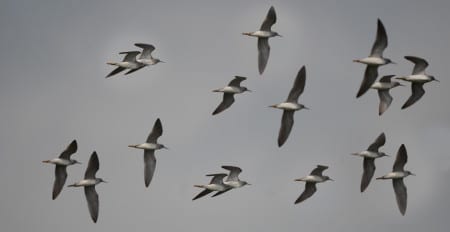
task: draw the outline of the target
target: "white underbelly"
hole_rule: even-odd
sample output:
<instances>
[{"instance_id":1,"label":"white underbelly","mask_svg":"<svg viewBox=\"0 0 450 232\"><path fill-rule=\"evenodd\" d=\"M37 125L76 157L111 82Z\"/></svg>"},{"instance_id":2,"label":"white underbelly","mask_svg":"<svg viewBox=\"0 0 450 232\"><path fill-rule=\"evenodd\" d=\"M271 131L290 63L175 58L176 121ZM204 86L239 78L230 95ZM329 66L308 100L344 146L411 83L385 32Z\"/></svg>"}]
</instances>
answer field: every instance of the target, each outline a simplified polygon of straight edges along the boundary
<instances>
[{"instance_id":1,"label":"white underbelly","mask_svg":"<svg viewBox=\"0 0 450 232\"><path fill-rule=\"evenodd\" d=\"M384 65L385 63L384 59L377 57L368 57L364 58L360 60L359 61L359 62L369 65Z\"/></svg>"},{"instance_id":2,"label":"white underbelly","mask_svg":"<svg viewBox=\"0 0 450 232\"><path fill-rule=\"evenodd\" d=\"M393 179L402 178L406 176L405 173L401 172L393 172L389 173L384 176L382 176L386 179Z\"/></svg>"},{"instance_id":3,"label":"white underbelly","mask_svg":"<svg viewBox=\"0 0 450 232\"><path fill-rule=\"evenodd\" d=\"M285 110L299 110L301 108L299 104L290 102L284 102L279 104L278 103L277 108Z\"/></svg>"},{"instance_id":4,"label":"white underbelly","mask_svg":"<svg viewBox=\"0 0 450 232\"><path fill-rule=\"evenodd\" d=\"M71 164L69 160L67 160L59 158L54 158L56 159L52 159L50 162L54 164L63 166L67 166Z\"/></svg>"},{"instance_id":5,"label":"white underbelly","mask_svg":"<svg viewBox=\"0 0 450 232\"><path fill-rule=\"evenodd\" d=\"M273 37L273 33L269 31L257 31L255 32L254 32L250 35L253 36L262 38L266 38Z\"/></svg>"},{"instance_id":6,"label":"white underbelly","mask_svg":"<svg viewBox=\"0 0 450 232\"><path fill-rule=\"evenodd\" d=\"M406 77L406 81L414 82L419 83L425 83L431 81L429 77L425 75L411 75Z\"/></svg>"},{"instance_id":7,"label":"white underbelly","mask_svg":"<svg viewBox=\"0 0 450 232\"><path fill-rule=\"evenodd\" d=\"M155 150L159 147L155 144L151 143L145 143L137 145L137 149L138 148L146 150Z\"/></svg>"},{"instance_id":8,"label":"white underbelly","mask_svg":"<svg viewBox=\"0 0 450 232\"><path fill-rule=\"evenodd\" d=\"M374 83L371 87L373 89L385 90L388 89L392 88L393 84L390 82L378 82Z\"/></svg>"}]
</instances>

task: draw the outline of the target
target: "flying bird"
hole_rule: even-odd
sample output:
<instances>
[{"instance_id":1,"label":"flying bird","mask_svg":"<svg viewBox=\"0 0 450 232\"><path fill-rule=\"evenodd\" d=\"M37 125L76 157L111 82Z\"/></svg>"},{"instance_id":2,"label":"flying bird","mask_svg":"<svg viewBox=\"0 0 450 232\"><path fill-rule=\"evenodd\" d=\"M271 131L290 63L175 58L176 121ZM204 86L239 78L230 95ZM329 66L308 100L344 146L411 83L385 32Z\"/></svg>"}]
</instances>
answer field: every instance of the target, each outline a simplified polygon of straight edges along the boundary
<instances>
[{"instance_id":1,"label":"flying bird","mask_svg":"<svg viewBox=\"0 0 450 232\"><path fill-rule=\"evenodd\" d=\"M125 54L123 61L119 62L107 62L107 64L115 66L119 66L106 76L106 78L108 78L123 71L127 69L131 69L130 70L127 74L135 71L138 70L144 66L142 63L137 62L136 57L141 53L138 51L130 51L126 52L121 52L118 54Z\"/></svg>"},{"instance_id":2,"label":"flying bird","mask_svg":"<svg viewBox=\"0 0 450 232\"><path fill-rule=\"evenodd\" d=\"M294 123L294 112L303 109L310 109L303 105L304 104L299 104L298 101L299 96L302 94L305 86L306 74L305 65L299 71L296 77L295 81L286 101L282 103L276 104L269 107L280 109L284 110L283 111L281 126L279 131L278 142L278 146L280 147L284 144L288 137L291 131L292 127Z\"/></svg>"},{"instance_id":3,"label":"flying bird","mask_svg":"<svg viewBox=\"0 0 450 232\"><path fill-rule=\"evenodd\" d=\"M224 173L220 173L216 174L211 174L205 175L209 177L211 176L213 177L208 185L194 185L194 187L203 188L204 190L194 197L192 200L195 200L204 196L205 196L214 191L222 192L230 188L224 184L223 179L228 175Z\"/></svg>"},{"instance_id":4,"label":"flying bird","mask_svg":"<svg viewBox=\"0 0 450 232\"><path fill-rule=\"evenodd\" d=\"M102 182L107 183L101 178L96 178L96 173L99 169L99 160L96 152L94 151L91 156L89 160L88 166L85 173L84 179L73 184L67 187L84 187L85 194L90 214L91 217L95 224L97 222L99 210L99 202L98 195L95 189L95 185L96 185Z\"/></svg>"},{"instance_id":5,"label":"flying bird","mask_svg":"<svg viewBox=\"0 0 450 232\"><path fill-rule=\"evenodd\" d=\"M396 63L388 59L383 57L383 52L388 44L388 40L385 28L383 24L379 18L377 24L377 31L376 38L369 56L365 58L361 59L355 59L354 62L358 62L367 65L362 83L356 97L362 96L372 85L375 82L378 75L378 67L384 65L391 63Z\"/></svg>"},{"instance_id":6,"label":"flying bird","mask_svg":"<svg viewBox=\"0 0 450 232\"><path fill-rule=\"evenodd\" d=\"M142 64L142 65L135 69L132 69L125 74L126 75L127 75L136 71L146 66L153 65L154 65L161 62L161 63L165 63L166 62L159 60L161 59L154 58L151 54L155 49L156 48L152 45L143 43L135 43L134 45L138 47L143 49L141 53L139 58L136 59L136 62Z\"/></svg>"},{"instance_id":7,"label":"flying bird","mask_svg":"<svg viewBox=\"0 0 450 232\"><path fill-rule=\"evenodd\" d=\"M404 104L401 109L404 109L410 106L416 102L425 94L425 90L423 89L423 85L428 82L435 81L439 81L432 76L425 73L425 69L428 67L428 63L425 59L417 57L411 56L405 56L404 58L410 61L414 64L412 75L407 76L403 77L399 77L395 78L406 81L411 82L411 86L412 94Z\"/></svg>"},{"instance_id":8,"label":"flying bird","mask_svg":"<svg viewBox=\"0 0 450 232\"><path fill-rule=\"evenodd\" d=\"M374 163L376 158L387 156L384 152L380 152L379 149L382 146L384 146L386 140L385 135L384 133L381 133L371 145L365 151L354 153L352 153L352 155L359 156L364 158L363 163L363 173L361 181L360 190L362 192L366 191L365 190L368 186L374 174L376 168Z\"/></svg>"},{"instance_id":9,"label":"flying bird","mask_svg":"<svg viewBox=\"0 0 450 232\"><path fill-rule=\"evenodd\" d=\"M163 149L168 149L164 145L157 142L158 138L162 135L163 131L162 125L159 117L155 122L152 130L147 139L145 143L127 146L130 147L144 150L144 176L145 186L148 187L152 179L156 166L155 150Z\"/></svg>"},{"instance_id":10,"label":"flying bird","mask_svg":"<svg viewBox=\"0 0 450 232\"><path fill-rule=\"evenodd\" d=\"M398 207L402 215L404 215L406 211L407 205L407 189L402 179L410 175L416 175L411 172L407 170L404 170L404 167L407 162L408 157L407 156L407 152L404 144L402 144L399 149L397 155L396 159L393 166L393 171L381 177L376 178L379 179L392 179L394 191L396 195L396 199Z\"/></svg>"},{"instance_id":11,"label":"flying bird","mask_svg":"<svg viewBox=\"0 0 450 232\"><path fill-rule=\"evenodd\" d=\"M380 99L379 106L379 115L381 116L388 108L392 102L393 99L389 92L389 90L398 86L404 86L400 83L395 81L391 81L392 77L396 76L394 75L386 75L388 76L383 76L380 80L380 81L374 83L371 87L372 89L376 89L378 91L379 101Z\"/></svg>"},{"instance_id":12,"label":"flying bird","mask_svg":"<svg viewBox=\"0 0 450 232\"><path fill-rule=\"evenodd\" d=\"M75 153L77 150L77 143L74 139L60 155L59 157L54 159L42 161L44 163L56 164L55 165L55 181L54 179L52 198L53 200L57 198L57 197L60 193L65 183L67 176L67 174L66 167L75 164L79 164L81 163L73 159L70 159L71 155Z\"/></svg>"},{"instance_id":13,"label":"flying bird","mask_svg":"<svg viewBox=\"0 0 450 232\"><path fill-rule=\"evenodd\" d=\"M246 77L236 76L233 80L229 82L228 86L218 89L212 91L215 92L222 92L223 94L223 99L222 101L212 114L213 115L215 115L223 111L231 106L234 102L234 94L239 94L244 92L247 91L251 92L250 90L245 87L239 85L242 81L246 80Z\"/></svg>"},{"instance_id":14,"label":"flying bird","mask_svg":"<svg viewBox=\"0 0 450 232\"><path fill-rule=\"evenodd\" d=\"M220 166L224 169L228 170L229 172L227 179L224 182L223 180L224 185L228 187L228 188L222 191L219 191L212 196L213 197L220 195L232 189L238 188L242 187L246 185L251 185L251 184L245 181L240 180L238 176L242 171L242 169L238 167L234 166L227 166L223 165L225 166Z\"/></svg>"},{"instance_id":15,"label":"flying bird","mask_svg":"<svg viewBox=\"0 0 450 232\"><path fill-rule=\"evenodd\" d=\"M328 169L328 166L318 165L317 166L308 176L302 178L296 179L294 180L297 181L302 181L306 182L305 184L305 188L303 192L298 198L295 202L295 204L301 203L302 202L312 196L316 191L316 183L321 183L326 181L329 180L333 181L330 177L326 176L323 176L322 173L324 170Z\"/></svg>"},{"instance_id":16,"label":"flying bird","mask_svg":"<svg viewBox=\"0 0 450 232\"><path fill-rule=\"evenodd\" d=\"M274 7L272 6L269 10L266 17L259 30L254 32L246 32L241 34L251 36L258 38L258 67L260 75L264 72L269 57L270 51L270 47L268 41L269 38L277 36L281 36L276 32L271 30L271 26L275 24L277 19Z\"/></svg>"}]
</instances>

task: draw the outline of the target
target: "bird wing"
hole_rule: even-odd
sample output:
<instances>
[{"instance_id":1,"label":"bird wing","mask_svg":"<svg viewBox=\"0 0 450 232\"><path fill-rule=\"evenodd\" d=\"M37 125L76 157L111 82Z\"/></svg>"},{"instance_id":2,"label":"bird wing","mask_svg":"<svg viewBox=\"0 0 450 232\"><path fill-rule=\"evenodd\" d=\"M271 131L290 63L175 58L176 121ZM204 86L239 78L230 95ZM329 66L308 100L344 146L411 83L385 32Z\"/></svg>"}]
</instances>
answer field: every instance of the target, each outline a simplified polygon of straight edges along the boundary
<instances>
[{"instance_id":1,"label":"bird wing","mask_svg":"<svg viewBox=\"0 0 450 232\"><path fill-rule=\"evenodd\" d=\"M222 166L222 168L227 170L231 172L229 174L227 180L228 181L235 181L239 180L238 176L242 171L242 169L238 167L234 166Z\"/></svg>"},{"instance_id":2,"label":"bird wing","mask_svg":"<svg viewBox=\"0 0 450 232\"><path fill-rule=\"evenodd\" d=\"M73 140L64 151L60 154L59 158L69 160L71 155L75 153L77 150L77 141L75 140Z\"/></svg>"},{"instance_id":3,"label":"bird wing","mask_svg":"<svg viewBox=\"0 0 450 232\"><path fill-rule=\"evenodd\" d=\"M357 98L361 96L369 90L370 88L376 80L378 75L378 66L367 65L364 75L363 81L361 83L360 88L357 94Z\"/></svg>"},{"instance_id":4,"label":"bird wing","mask_svg":"<svg viewBox=\"0 0 450 232\"><path fill-rule=\"evenodd\" d=\"M152 179L156 166L156 159L154 154L154 150L145 150L144 153L144 176L145 186L148 187Z\"/></svg>"},{"instance_id":5,"label":"bird wing","mask_svg":"<svg viewBox=\"0 0 450 232\"><path fill-rule=\"evenodd\" d=\"M280 129L279 128L278 142L278 146L281 147L286 141L289 136L290 133L294 123L294 119L293 114L294 116L294 111L292 111L284 110L283 112Z\"/></svg>"},{"instance_id":6,"label":"bird wing","mask_svg":"<svg viewBox=\"0 0 450 232\"><path fill-rule=\"evenodd\" d=\"M317 165L317 167L309 174L311 175L318 176L322 176L322 172L327 169L328 169L328 166L321 165Z\"/></svg>"},{"instance_id":7,"label":"bird wing","mask_svg":"<svg viewBox=\"0 0 450 232\"><path fill-rule=\"evenodd\" d=\"M152 45L143 43L135 43L134 45L143 49L143 50L139 58L140 59L150 59L152 58L151 54L155 49L156 48Z\"/></svg>"},{"instance_id":8,"label":"bird wing","mask_svg":"<svg viewBox=\"0 0 450 232\"><path fill-rule=\"evenodd\" d=\"M363 163L363 173L361 181L360 190L362 192L366 191L365 190L368 186L374 174L376 168L374 162L374 158L371 158L365 157Z\"/></svg>"},{"instance_id":9,"label":"bird wing","mask_svg":"<svg viewBox=\"0 0 450 232\"><path fill-rule=\"evenodd\" d=\"M56 165L55 170L55 178L53 186L53 190L52 197L53 200L57 198L63 188L64 185L67 177L66 166L60 165Z\"/></svg>"},{"instance_id":10,"label":"bird wing","mask_svg":"<svg viewBox=\"0 0 450 232\"><path fill-rule=\"evenodd\" d=\"M423 83L412 83L411 86L412 93L411 95L401 108L404 109L410 106L416 102L425 94L425 90L423 88Z\"/></svg>"},{"instance_id":11,"label":"bird wing","mask_svg":"<svg viewBox=\"0 0 450 232\"><path fill-rule=\"evenodd\" d=\"M206 189L204 190L194 197L192 200L195 200L202 197L207 195L213 191Z\"/></svg>"},{"instance_id":12,"label":"bird wing","mask_svg":"<svg viewBox=\"0 0 450 232\"><path fill-rule=\"evenodd\" d=\"M91 217L94 222L95 224L96 222L98 217L99 205L98 195L95 189L95 186L85 186L84 189L87 202L90 214Z\"/></svg>"},{"instance_id":13,"label":"bird wing","mask_svg":"<svg viewBox=\"0 0 450 232\"><path fill-rule=\"evenodd\" d=\"M382 115L388 108L392 102L393 98L392 97L389 93L389 90L378 90L379 100L380 100L379 107L379 115Z\"/></svg>"},{"instance_id":14,"label":"bird wing","mask_svg":"<svg viewBox=\"0 0 450 232\"><path fill-rule=\"evenodd\" d=\"M106 78L108 78L125 70L127 68L120 67L118 67L116 68L105 77Z\"/></svg>"},{"instance_id":15,"label":"bird wing","mask_svg":"<svg viewBox=\"0 0 450 232\"><path fill-rule=\"evenodd\" d=\"M271 31L271 29L272 25L276 23L276 14L275 10L273 6L272 5L268 12L266 17L260 28L261 31Z\"/></svg>"},{"instance_id":16,"label":"bird wing","mask_svg":"<svg viewBox=\"0 0 450 232\"><path fill-rule=\"evenodd\" d=\"M162 135L163 131L161 120L158 118L155 122L153 126L152 130L148 136L146 142L149 143L156 143L158 138Z\"/></svg>"},{"instance_id":17,"label":"bird wing","mask_svg":"<svg viewBox=\"0 0 450 232\"><path fill-rule=\"evenodd\" d=\"M405 56L404 58L414 63L414 67L413 70L412 75L424 74L426 69L428 65L428 63L426 60L419 57L409 56Z\"/></svg>"},{"instance_id":18,"label":"bird wing","mask_svg":"<svg viewBox=\"0 0 450 232\"><path fill-rule=\"evenodd\" d=\"M132 69L125 73L125 75L128 75L141 69L146 66L144 65L140 65L138 68Z\"/></svg>"},{"instance_id":19,"label":"bird wing","mask_svg":"<svg viewBox=\"0 0 450 232\"><path fill-rule=\"evenodd\" d=\"M230 93L224 93L223 95L223 99L222 101L217 107L212 114L213 115L215 115L225 110L231 106L234 102L235 101L234 96L234 94Z\"/></svg>"},{"instance_id":20,"label":"bird wing","mask_svg":"<svg viewBox=\"0 0 450 232\"><path fill-rule=\"evenodd\" d=\"M407 153L406 148L404 144L402 144L399 149L397 153L396 159L393 166L393 170L394 172L399 171L404 171L404 166L407 162L408 156L407 158Z\"/></svg>"},{"instance_id":21,"label":"bird wing","mask_svg":"<svg viewBox=\"0 0 450 232\"><path fill-rule=\"evenodd\" d=\"M211 176L213 177L210 182L210 184L223 184L223 179L228 175L224 173L219 173L217 174L209 174L205 176Z\"/></svg>"},{"instance_id":22,"label":"bird wing","mask_svg":"<svg viewBox=\"0 0 450 232\"><path fill-rule=\"evenodd\" d=\"M368 148L367 150L370 151L374 152L378 152L379 147L380 147L384 145L386 140L385 135L384 133L381 133L376 139Z\"/></svg>"},{"instance_id":23,"label":"bird wing","mask_svg":"<svg viewBox=\"0 0 450 232\"><path fill-rule=\"evenodd\" d=\"M405 185L404 186L403 178L398 178L400 179L393 179L393 186L396 197L397 204L400 211L402 215L404 215L406 211L407 205L407 189Z\"/></svg>"},{"instance_id":24,"label":"bird wing","mask_svg":"<svg viewBox=\"0 0 450 232\"><path fill-rule=\"evenodd\" d=\"M215 197L227 192L231 190L233 188L229 188L223 191L220 191L216 193L213 195L211 196L214 197Z\"/></svg>"},{"instance_id":25,"label":"bird wing","mask_svg":"<svg viewBox=\"0 0 450 232\"><path fill-rule=\"evenodd\" d=\"M95 179L95 175L99 168L99 160L96 152L94 151L91 155L89 160L87 170L86 168L84 179Z\"/></svg>"},{"instance_id":26,"label":"bird wing","mask_svg":"<svg viewBox=\"0 0 450 232\"><path fill-rule=\"evenodd\" d=\"M267 64L270 53L270 47L268 42L268 38L258 38L258 66L259 72L261 75L264 71Z\"/></svg>"},{"instance_id":27,"label":"bird wing","mask_svg":"<svg viewBox=\"0 0 450 232\"><path fill-rule=\"evenodd\" d=\"M305 185L305 188L303 192L298 198L295 202L295 204L301 203L303 201L307 199L313 195L316 191L316 187L315 183L309 182L308 181Z\"/></svg>"},{"instance_id":28,"label":"bird wing","mask_svg":"<svg viewBox=\"0 0 450 232\"><path fill-rule=\"evenodd\" d=\"M287 102L292 102L296 103L298 100L299 96L303 93L305 85L306 77L306 73L305 66L303 66L299 71L297 75L291 90L289 93L287 100Z\"/></svg>"},{"instance_id":29,"label":"bird wing","mask_svg":"<svg viewBox=\"0 0 450 232\"><path fill-rule=\"evenodd\" d=\"M229 82L228 86L240 87L240 83L248 78L240 76L235 76L235 78L231 81Z\"/></svg>"},{"instance_id":30,"label":"bird wing","mask_svg":"<svg viewBox=\"0 0 450 232\"><path fill-rule=\"evenodd\" d=\"M379 82L385 83L389 83L391 82L391 78L395 76L396 75L385 75L387 76L383 76L382 79L381 77Z\"/></svg>"},{"instance_id":31,"label":"bird wing","mask_svg":"<svg viewBox=\"0 0 450 232\"><path fill-rule=\"evenodd\" d=\"M386 31L383 24L380 19L378 19L377 24L377 32L375 41L372 48L370 56L373 57L382 57L383 52L387 46L388 44L388 40L387 36Z\"/></svg>"},{"instance_id":32,"label":"bird wing","mask_svg":"<svg viewBox=\"0 0 450 232\"><path fill-rule=\"evenodd\" d=\"M126 54L123 60L125 62L135 62L136 60L136 56L140 54L140 52L138 51L130 51L126 52L121 52L118 54Z\"/></svg>"}]
</instances>

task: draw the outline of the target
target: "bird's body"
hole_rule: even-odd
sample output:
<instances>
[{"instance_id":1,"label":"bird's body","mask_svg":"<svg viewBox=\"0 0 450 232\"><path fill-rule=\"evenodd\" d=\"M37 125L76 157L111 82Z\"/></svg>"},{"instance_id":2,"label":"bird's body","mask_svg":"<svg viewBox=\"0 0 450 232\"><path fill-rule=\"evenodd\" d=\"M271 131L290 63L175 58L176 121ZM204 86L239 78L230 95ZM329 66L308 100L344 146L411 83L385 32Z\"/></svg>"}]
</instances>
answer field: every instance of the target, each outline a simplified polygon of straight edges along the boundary
<instances>
[{"instance_id":1,"label":"bird's body","mask_svg":"<svg viewBox=\"0 0 450 232\"><path fill-rule=\"evenodd\" d=\"M263 38L269 38L273 37L278 36L280 35L276 32L270 31L264 31L260 30L253 32L247 32L242 34L254 37Z\"/></svg>"},{"instance_id":2,"label":"bird's body","mask_svg":"<svg viewBox=\"0 0 450 232\"><path fill-rule=\"evenodd\" d=\"M306 76L306 70L304 65L298 72L291 90L285 102L279 103L280 104L271 105L270 107L279 109L283 110L283 113L278 138L278 146L281 147L285 142L289 136L294 123L294 112L303 109L309 109L303 105L298 103L298 98L303 92L305 86Z\"/></svg>"},{"instance_id":3,"label":"bird's body","mask_svg":"<svg viewBox=\"0 0 450 232\"><path fill-rule=\"evenodd\" d=\"M148 187L153 177L154 172L156 168L156 162L155 151L161 149L168 149L162 144L157 143L158 138L162 135L163 131L162 125L159 117L155 122L152 130L148 136L146 142L144 143L133 145L127 146L130 147L144 150L144 182L146 187Z\"/></svg>"},{"instance_id":4,"label":"bird's body","mask_svg":"<svg viewBox=\"0 0 450 232\"><path fill-rule=\"evenodd\" d=\"M389 90L398 86L404 86L398 82L390 80L395 76L393 75L386 75L388 76L383 76L380 80L380 81L374 83L370 88L374 89L378 91L379 101L380 101L379 106L379 115L382 115L388 108L392 102L393 99L389 92Z\"/></svg>"},{"instance_id":5,"label":"bird's body","mask_svg":"<svg viewBox=\"0 0 450 232\"><path fill-rule=\"evenodd\" d=\"M245 35L258 38L258 45L257 43L258 51L258 69L260 74L263 73L267 64L270 53L270 47L268 41L269 38L277 36L281 36L276 32L271 30L271 26L275 24L277 19L274 7L272 6L269 10L265 19L260 28L260 30L252 32L246 32L241 34Z\"/></svg>"},{"instance_id":6,"label":"bird's body","mask_svg":"<svg viewBox=\"0 0 450 232\"><path fill-rule=\"evenodd\" d=\"M96 173L99 169L99 161L97 153L94 151L91 156L89 160L87 170L86 168L84 179L73 184L67 187L84 187L85 196L87 201L88 207L90 214L92 220L96 223L98 218L99 206L99 202L98 195L95 189L95 186L100 183L105 182L102 178L97 178Z\"/></svg>"},{"instance_id":7,"label":"bird's body","mask_svg":"<svg viewBox=\"0 0 450 232\"><path fill-rule=\"evenodd\" d=\"M395 79L398 79L406 81L411 82L411 90L412 94L404 104L401 109L404 109L410 106L419 100L425 94L425 90L423 89L423 85L428 82L434 81L438 81L433 76L426 74L425 70L428 66L428 62L424 59L419 57L409 56L405 56L405 60L406 59L414 63L414 66L412 74L407 76L398 77Z\"/></svg>"},{"instance_id":8,"label":"bird's body","mask_svg":"<svg viewBox=\"0 0 450 232\"><path fill-rule=\"evenodd\" d=\"M75 164L79 163L79 162L75 160L70 158L72 154L74 154L77 150L77 144L76 140L73 140L68 146L60 155L58 158L50 159L52 160L46 160L42 161L44 163L48 163L56 165L55 170L55 180L53 186L52 198L53 200L57 198L57 197L60 193L64 185L67 178L67 174L66 167Z\"/></svg>"},{"instance_id":9,"label":"bird's body","mask_svg":"<svg viewBox=\"0 0 450 232\"><path fill-rule=\"evenodd\" d=\"M234 79L230 81L228 85L222 88L213 90L213 92L219 92L223 93L223 97L222 101L216 108L211 115L215 115L225 110L231 106L234 102L235 101L234 96L234 94L240 94L246 92L246 91L251 92L247 87L240 86L240 83L245 80L246 80L246 77L239 76L235 76L235 78Z\"/></svg>"},{"instance_id":10,"label":"bird's body","mask_svg":"<svg viewBox=\"0 0 450 232\"><path fill-rule=\"evenodd\" d=\"M54 159L42 161L45 163L47 163L63 166L69 166L74 164L77 162L74 160L65 159L59 158L54 158Z\"/></svg>"},{"instance_id":11,"label":"bird's body","mask_svg":"<svg viewBox=\"0 0 450 232\"><path fill-rule=\"evenodd\" d=\"M284 103L280 103L273 106L273 108L281 109L282 110L293 111L297 111L305 108L305 106L301 104L294 102L282 102Z\"/></svg>"},{"instance_id":12,"label":"bird's body","mask_svg":"<svg viewBox=\"0 0 450 232\"><path fill-rule=\"evenodd\" d=\"M223 191L229 188L229 187L223 184L207 184L205 185L194 185L194 187L202 188L212 191Z\"/></svg>"},{"instance_id":13,"label":"bird's body","mask_svg":"<svg viewBox=\"0 0 450 232\"><path fill-rule=\"evenodd\" d=\"M382 157L387 156L384 152L380 152L379 149L382 146L384 146L386 140L385 135L384 133L381 133L371 145L365 150L360 152L354 153L352 153L352 155L359 156L364 158L363 165L363 173L361 181L360 190L362 192L366 191L365 190L368 186L374 174L376 168L375 165L375 159Z\"/></svg>"},{"instance_id":14,"label":"bird's body","mask_svg":"<svg viewBox=\"0 0 450 232\"><path fill-rule=\"evenodd\" d=\"M142 64L135 62L124 61L122 62L107 62L107 64L120 67L126 69L136 69L142 66Z\"/></svg>"},{"instance_id":15,"label":"bird's body","mask_svg":"<svg viewBox=\"0 0 450 232\"><path fill-rule=\"evenodd\" d=\"M365 58L352 60L355 62L361 63L367 65L364 76L363 80L361 83L360 88L357 94L357 98L363 95L372 85L375 82L378 75L378 67L384 65L394 62L387 58L383 58L383 52L388 44L388 40L385 28L380 19L378 19L377 24L377 31L376 38L369 56Z\"/></svg>"},{"instance_id":16,"label":"bird's body","mask_svg":"<svg viewBox=\"0 0 450 232\"><path fill-rule=\"evenodd\" d=\"M155 47L154 46L150 44L140 43L135 43L135 47L136 46L143 49L139 58L136 59L136 62L143 65L144 66L154 65L161 62L164 63L164 62L159 59L153 57L151 54L155 49Z\"/></svg>"},{"instance_id":17,"label":"bird's body","mask_svg":"<svg viewBox=\"0 0 450 232\"><path fill-rule=\"evenodd\" d=\"M306 182L305 184L305 188L303 192L297 199L294 204L297 204L307 199L313 195L316 191L316 183L320 183L324 182L328 180L332 180L330 177L322 175L322 172L328 168L327 166L319 165L317 165L317 166L308 176L296 179L294 180L297 181L301 181Z\"/></svg>"},{"instance_id":18,"label":"bird's body","mask_svg":"<svg viewBox=\"0 0 450 232\"><path fill-rule=\"evenodd\" d=\"M402 179L410 175L416 175L409 171L404 169L404 167L407 162L408 158L406 148L403 143L398 150L396 159L394 163L392 172L380 177L375 179L392 179L392 181L398 207L402 215L404 215L406 211L407 205L407 189Z\"/></svg>"},{"instance_id":19,"label":"bird's body","mask_svg":"<svg viewBox=\"0 0 450 232\"><path fill-rule=\"evenodd\" d=\"M248 91L246 87L236 86L227 86L222 88L214 90L213 91L213 92L217 92L228 93L237 94L242 93L246 91Z\"/></svg>"}]
</instances>

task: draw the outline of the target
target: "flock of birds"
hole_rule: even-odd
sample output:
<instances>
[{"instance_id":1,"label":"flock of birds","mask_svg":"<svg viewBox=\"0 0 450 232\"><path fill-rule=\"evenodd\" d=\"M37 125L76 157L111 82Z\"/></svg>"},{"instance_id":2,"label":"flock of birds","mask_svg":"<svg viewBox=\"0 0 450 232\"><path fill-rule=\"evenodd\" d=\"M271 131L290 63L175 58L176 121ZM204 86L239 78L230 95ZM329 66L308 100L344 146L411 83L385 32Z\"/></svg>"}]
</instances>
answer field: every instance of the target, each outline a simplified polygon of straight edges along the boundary
<instances>
[{"instance_id":1,"label":"flock of birds","mask_svg":"<svg viewBox=\"0 0 450 232\"><path fill-rule=\"evenodd\" d=\"M379 106L379 115L383 114L388 108L392 101L389 90L402 84L392 80L394 75L383 76L377 83L378 67L395 62L383 57L383 52L388 44L386 31L382 22L378 19L376 40L368 57L354 61L367 65L362 83L356 97L360 97L370 89L377 89L380 101ZM294 123L294 112L303 109L309 109L304 105L297 102L304 89L306 78L306 69L304 65L298 72L291 90L285 102L269 106L283 110L282 118L277 141L280 148L288 138ZM205 175L212 178L209 184L193 186L204 189L191 200L195 200L216 191L212 198L231 190L250 184L239 179L241 168L234 166L221 166L230 173L218 173ZM120 52L126 55L121 62L108 62L108 64L118 67L105 77L108 78L128 69L127 75L150 65L164 62L150 55L156 49L152 44L136 43L135 45L143 50L137 51ZM96 223L99 210L99 201L95 186L105 180L96 177L96 173L99 169L99 158L94 150L89 160L84 179L67 187L84 187L86 197L91 218ZM128 147L144 150L144 183L147 188L153 177L156 166L155 150L168 149L162 144L158 143L158 138L163 134L162 121L158 118L144 143L132 145ZM402 215L406 213L407 201L407 191L402 178L415 174L404 169L407 159L407 152L404 144L399 147L392 172L375 179L392 179L398 207ZM401 109L409 107L420 99L424 94L423 84L432 81L437 81L434 77L425 73L428 63L422 58L411 56L404 57L415 64L411 75L396 77L395 79L411 82L412 93ZM242 34L258 38L258 68L260 75L265 71L270 52L269 37L282 36L270 29L276 22L276 15L274 7L272 6L259 30ZM70 158L77 150L77 143L74 139L58 158L50 159L42 162L55 165L55 178L53 188L52 198L56 199L65 185L67 174L66 167L80 162ZM375 159L386 156L385 152L380 152L379 148L387 141L383 132L366 150L351 154L364 158L363 165L363 173L360 188L361 193L365 191L374 175L375 169ZM243 93L250 90L240 85L247 77L236 76L226 87L213 90L213 92L223 93L223 100L212 113L214 115L218 114L229 108L235 102L234 95ZM305 177L294 180L306 182L304 191L295 202L295 204L302 202L312 196L316 191L316 184L333 179L321 173L329 167L322 165L318 165L315 169Z\"/></svg>"}]
</instances>

